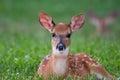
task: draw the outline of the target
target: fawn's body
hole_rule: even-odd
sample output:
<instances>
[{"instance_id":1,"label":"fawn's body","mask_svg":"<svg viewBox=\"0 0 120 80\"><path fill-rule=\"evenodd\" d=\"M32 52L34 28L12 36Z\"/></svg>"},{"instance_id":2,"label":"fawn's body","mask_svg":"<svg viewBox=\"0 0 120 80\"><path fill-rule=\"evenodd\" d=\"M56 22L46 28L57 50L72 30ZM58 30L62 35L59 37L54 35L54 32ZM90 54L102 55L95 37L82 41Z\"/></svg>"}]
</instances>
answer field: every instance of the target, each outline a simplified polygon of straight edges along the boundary
<instances>
[{"instance_id":1,"label":"fawn's body","mask_svg":"<svg viewBox=\"0 0 120 80\"><path fill-rule=\"evenodd\" d=\"M39 67L38 72L38 73L41 77L42 74L44 78L49 80L50 76L52 75L57 79L59 77L65 78L70 75L70 76L73 80L75 77L79 77L81 78L87 76L93 72L99 77L97 78L107 77L105 78L111 79L113 78L99 63L86 54L84 53L74 55L70 54L69 55L70 38L71 35L73 31L74 31L81 28L84 22L84 16L81 14L78 15L73 17L71 20L70 24L66 24L62 23L55 24L50 16L49 16L45 13L41 12L40 14L40 18L39 20L41 24L44 28L48 29L52 35L52 51L51 55L48 56L43 59Z\"/></svg>"}]
</instances>

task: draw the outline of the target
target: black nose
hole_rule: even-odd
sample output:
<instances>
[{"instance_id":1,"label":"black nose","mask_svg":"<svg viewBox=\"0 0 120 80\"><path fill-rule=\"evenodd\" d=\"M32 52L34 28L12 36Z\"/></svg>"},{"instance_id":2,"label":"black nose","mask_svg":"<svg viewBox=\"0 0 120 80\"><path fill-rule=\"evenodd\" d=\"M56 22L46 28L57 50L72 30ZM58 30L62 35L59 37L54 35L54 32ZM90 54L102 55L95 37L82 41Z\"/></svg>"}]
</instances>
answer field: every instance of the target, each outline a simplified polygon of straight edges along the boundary
<instances>
[{"instance_id":1,"label":"black nose","mask_svg":"<svg viewBox=\"0 0 120 80\"><path fill-rule=\"evenodd\" d=\"M63 46L60 46L58 47L59 51L60 51L64 49Z\"/></svg>"},{"instance_id":2,"label":"black nose","mask_svg":"<svg viewBox=\"0 0 120 80\"><path fill-rule=\"evenodd\" d=\"M65 50L65 48L64 44L60 44L62 43L58 44L56 48L58 48L59 51L62 51L64 48Z\"/></svg>"}]
</instances>

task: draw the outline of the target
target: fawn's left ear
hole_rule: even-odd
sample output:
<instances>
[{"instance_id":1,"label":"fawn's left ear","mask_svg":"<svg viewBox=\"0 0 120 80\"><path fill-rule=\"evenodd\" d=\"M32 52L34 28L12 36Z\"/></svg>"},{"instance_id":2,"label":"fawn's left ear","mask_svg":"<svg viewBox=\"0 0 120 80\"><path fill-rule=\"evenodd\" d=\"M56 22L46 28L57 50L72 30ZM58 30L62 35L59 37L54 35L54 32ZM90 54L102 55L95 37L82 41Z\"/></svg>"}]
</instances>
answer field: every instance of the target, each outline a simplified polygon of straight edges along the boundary
<instances>
[{"instance_id":1,"label":"fawn's left ear","mask_svg":"<svg viewBox=\"0 0 120 80\"><path fill-rule=\"evenodd\" d=\"M83 26L84 22L84 15L83 14L79 14L79 15L74 16L71 20L70 26L73 32L74 31L79 29Z\"/></svg>"},{"instance_id":2,"label":"fawn's left ear","mask_svg":"<svg viewBox=\"0 0 120 80\"><path fill-rule=\"evenodd\" d=\"M49 30L50 31L55 24L52 19L52 17L47 14L43 12L40 12L39 19L39 21L42 26L43 27Z\"/></svg>"}]
</instances>

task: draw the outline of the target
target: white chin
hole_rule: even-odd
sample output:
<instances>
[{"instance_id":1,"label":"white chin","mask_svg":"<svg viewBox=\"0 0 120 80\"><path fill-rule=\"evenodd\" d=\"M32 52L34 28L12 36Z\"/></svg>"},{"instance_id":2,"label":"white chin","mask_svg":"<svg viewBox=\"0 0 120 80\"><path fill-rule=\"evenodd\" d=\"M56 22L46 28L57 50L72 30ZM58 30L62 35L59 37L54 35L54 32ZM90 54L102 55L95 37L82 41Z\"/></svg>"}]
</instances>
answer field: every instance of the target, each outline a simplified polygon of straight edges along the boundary
<instances>
[{"instance_id":1,"label":"white chin","mask_svg":"<svg viewBox=\"0 0 120 80\"><path fill-rule=\"evenodd\" d=\"M58 49L55 48L57 47L53 48L53 53L56 55L68 55L69 51L69 47L66 47L68 48L61 50L63 51L59 51Z\"/></svg>"}]
</instances>

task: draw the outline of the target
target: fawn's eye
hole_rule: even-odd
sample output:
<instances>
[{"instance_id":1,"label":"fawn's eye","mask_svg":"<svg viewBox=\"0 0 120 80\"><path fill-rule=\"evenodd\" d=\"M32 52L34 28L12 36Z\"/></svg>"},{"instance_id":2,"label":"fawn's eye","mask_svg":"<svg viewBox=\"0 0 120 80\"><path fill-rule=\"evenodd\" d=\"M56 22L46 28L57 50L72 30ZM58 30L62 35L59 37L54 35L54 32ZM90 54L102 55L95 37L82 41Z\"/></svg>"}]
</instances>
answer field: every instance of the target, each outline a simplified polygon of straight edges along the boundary
<instances>
[{"instance_id":1,"label":"fawn's eye","mask_svg":"<svg viewBox=\"0 0 120 80\"><path fill-rule=\"evenodd\" d=\"M71 34L69 33L65 36L68 38L72 37L71 36Z\"/></svg>"},{"instance_id":2,"label":"fawn's eye","mask_svg":"<svg viewBox=\"0 0 120 80\"><path fill-rule=\"evenodd\" d=\"M57 35L54 33L52 33L52 37L55 37Z\"/></svg>"}]
</instances>

